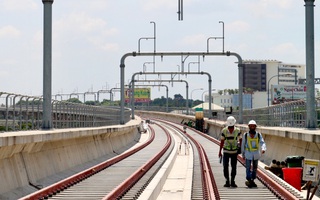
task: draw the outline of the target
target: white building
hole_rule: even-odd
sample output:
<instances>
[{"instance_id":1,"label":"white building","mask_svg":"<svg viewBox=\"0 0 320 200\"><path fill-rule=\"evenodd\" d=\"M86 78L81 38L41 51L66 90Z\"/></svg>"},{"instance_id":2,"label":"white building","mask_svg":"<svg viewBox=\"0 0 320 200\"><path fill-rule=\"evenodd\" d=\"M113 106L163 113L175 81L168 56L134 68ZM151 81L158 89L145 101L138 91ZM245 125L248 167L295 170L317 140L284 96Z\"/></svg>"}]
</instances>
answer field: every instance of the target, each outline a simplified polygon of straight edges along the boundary
<instances>
[{"instance_id":1,"label":"white building","mask_svg":"<svg viewBox=\"0 0 320 200\"><path fill-rule=\"evenodd\" d=\"M251 102L249 102L252 108L260 108L268 106L268 98L269 100L269 105L271 105L271 89L273 85L294 85L298 84L298 79L305 79L306 75L306 66L301 64L290 64L275 60L244 60L243 63L244 64L243 83L244 90L249 89L253 90ZM212 93L212 102L228 110L231 106L235 108L237 107L237 101L234 100L233 95L225 94ZM208 94L206 94L204 102L208 102ZM246 102L249 99L245 98Z\"/></svg>"},{"instance_id":2,"label":"white building","mask_svg":"<svg viewBox=\"0 0 320 200\"><path fill-rule=\"evenodd\" d=\"M298 84L298 80L306 78L306 66L301 64L290 64L275 60L243 60L244 68L243 87L253 89L256 94L252 96L258 100L256 104L254 99L252 102L253 109L257 106L266 106L271 105L270 97L272 85L294 85ZM259 92L267 93L265 95ZM267 97L264 99L263 95Z\"/></svg>"}]
</instances>

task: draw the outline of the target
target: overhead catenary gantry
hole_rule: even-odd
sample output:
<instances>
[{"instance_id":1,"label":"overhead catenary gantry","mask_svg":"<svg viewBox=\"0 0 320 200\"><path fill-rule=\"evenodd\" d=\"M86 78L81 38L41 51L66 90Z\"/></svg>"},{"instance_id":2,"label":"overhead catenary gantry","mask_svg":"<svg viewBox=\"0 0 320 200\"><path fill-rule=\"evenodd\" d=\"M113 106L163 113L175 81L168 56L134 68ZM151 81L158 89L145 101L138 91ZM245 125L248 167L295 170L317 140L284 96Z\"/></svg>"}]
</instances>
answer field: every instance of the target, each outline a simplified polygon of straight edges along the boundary
<instances>
[{"instance_id":1,"label":"overhead catenary gantry","mask_svg":"<svg viewBox=\"0 0 320 200\"><path fill-rule=\"evenodd\" d=\"M120 60L120 85L121 89L120 96L121 94L120 105L120 124L124 124L124 106L125 100L124 96L125 78L125 61L127 57L136 57L140 56L141 57L158 56L162 58L165 56L177 56L181 57L186 56L200 56L204 57L209 56L235 56L238 60L237 65L238 63L238 73L239 79L238 83L239 91L239 114L238 119L240 124L243 123L243 101L242 97L243 89L243 68L242 59L240 55L236 53L227 51L228 52L142 52L144 53L139 52L135 52L127 53L122 56ZM211 87L209 90L209 107L211 102L210 96L211 94ZM171 73L176 73L177 75L177 72L173 72ZM189 73L185 73L183 74L187 74Z\"/></svg>"},{"instance_id":2,"label":"overhead catenary gantry","mask_svg":"<svg viewBox=\"0 0 320 200\"><path fill-rule=\"evenodd\" d=\"M171 75L172 79L169 81L174 81L173 78L174 77L173 75L181 74L182 75L207 75L208 77L208 87L210 91L212 87L212 79L210 74L206 72L137 72L132 75L131 83L132 87L132 93L134 93L134 88L135 76L138 75ZM187 115L189 114L188 101L188 91L187 89L186 100L186 109ZM211 113L211 92L209 92L209 113ZM132 119L134 119L134 107L133 105L132 107ZM132 106L134 101L134 98L132 98Z\"/></svg>"},{"instance_id":3,"label":"overhead catenary gantry","mask_svg":"<svg viewBox=\"0 0 320 200\"><path fill-rule=\"evenodd\" d=\"M135 83L133 87L133 84L131 83L136 82L154 82L154 83L158 82L162 83L163 82L184 82L186 85L186 97L187 95L186 102L186 106L187 114L189 114L188 99L188 91L189 85L187 81L185 80L133 80L135 81L131 81L130 88L132 88L132 93L130 94L134 94L134 90L134 86L142 86L140 85L136 85ZM134 95L131 95L130 97L131 109L132 115L132 119L134 119ZM167 105L168 103L168 94L167 96Z\"/></svg>"},{"instance_id":4,"label":"overhead catenary gantry","mask_svg":"<svg viewBox=\"0 0 320 200\"><path fill-rule=\"evenodd\" d=\"M145 87L143 86L152 87L166 87L166 112L168 112L168 92L169 90L167 85L159 84L158 85L152 84L154 85L150 84L142 84L140 85L134 85L136 86ZM148 82L152 82L153 81L148 80ZM130 85L125 85L128 86L130 87ZM145 82L147 82L146 80Z\"/></svg>"}]
</instances>

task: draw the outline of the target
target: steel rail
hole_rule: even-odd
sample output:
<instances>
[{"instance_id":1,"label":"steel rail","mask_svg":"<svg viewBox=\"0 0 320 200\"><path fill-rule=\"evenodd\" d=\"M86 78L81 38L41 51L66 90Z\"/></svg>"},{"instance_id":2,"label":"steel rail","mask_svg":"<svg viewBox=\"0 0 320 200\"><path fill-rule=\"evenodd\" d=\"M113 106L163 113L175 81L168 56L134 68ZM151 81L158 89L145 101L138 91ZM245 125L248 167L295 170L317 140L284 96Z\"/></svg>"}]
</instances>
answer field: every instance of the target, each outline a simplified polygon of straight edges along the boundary
<instances>
[{"instance_id":1,"label":"steel rail","mask_svg":"<svg viewBox=\"0 0 320 200\"><path fill-rule=\"evenodd\" d=\"M300 198L298 198L294 195L288 191L281 185L276 182L269 176L264 173L258 168L257 172L257 176L259 180L265 184L268 188L276 193L281 199L286 199L297 200ZM220 143L219 141L199 131L196 131L211 141L215 143ZM243 156L238 155L238 160L239 160L241 164L245 166L245 160L241 157Z\"/></svg>"},{"instance_id":2,"label":"steel rail","mask_svg":"<svg viewBox=\"0 0 320 200\"><path fill-rule=\"evenodd\" d=\"M297 194L293 194L296 192L288 190L287 190L285 182L284 183L278 182L270 175L266 173L259 167L257 171L257 177L260 182L264 185L276 196L281 199L289 199L296 200L301 199L301 195ZM212 142L218 145L220 145L220 141L195 129L188 127L188 128L202 136ZM238 156L238 161L244 166L245 166L245 162L242 156ZM181 124L171 122L169 123L176 124L182 127ZM216 198L220 200L220 197ZM156 120L160 120L162 119L158 119ZM216 192L219 193L219 192L220 191Z\"/></svg>"},{"instance_id":3,"label":"steel rail","mask_svg":"<svg viewBox=\"0 0 320 200\"><path fill-rule=\"evenodd\" d=\"M194 143L199 153L200 158L202 181L203 179L203 195L204 199L211 200L220 199L218 189L217 191L217 186L215 181L207 155L201 144L193 137L185 131L177 126L162 120L157 119L160 121L164 123L166 123L183 133Z\"/></svg>"},{"instance_id":4,"label":"steel rail","mask_svg":"<svg viewBox=\"0 0 320 200\"><path fill-rule=\"evenodd\" d=\"M158 124L156 122L156 126L157 125L163 129L167 136L167 140L162 150L158 153L152 158L148 161L135 172L120 185L103 198L103 200L116 199L117 199L124 195L140 178L157 162L164 154L169 148L171 144L172 140L168 131ZM153 133L155 131L153 130L150 125L150 129L151 129Z\"/></svg>"},{"instance_id":5,"label":"steel rail","mask_svg":"<svg viewBox=\"0 0 320 200\"><path fill-rule=\"evenodd\" d=\"M262 170L258 168L257 173L257 178L267 187L276 194L279 198L284 199L296 200L300 199L298 198L293 194L281 185L279 184L271 178L271 177L264 173L263 172ZM205 134L197 130L193 129L196 132L207 139L215 143L216 144L220 145L220 141ZM238 155L238 160L244 167L245 165L245 160L241 157L243 156Z\"/></svg>"},{"instance_id":6,"label":"steel rail","mask_svg":"<svg viewBox=\"0 0 320 200\"><path fill-rule=\"evenodd\" d=\"M90 176L91 176L116 163L130 156L139 151L147 146L153 141L155 137L155 133L153 131L149 139L144 143L136 148L133 149L113 158L102 163L94 166L76 174L58 182L53 184L38 191L21 198L18 200L40 199L44 199L49 197L72 186L73 185L85 179Z\"/></svg>"}]
</instances>

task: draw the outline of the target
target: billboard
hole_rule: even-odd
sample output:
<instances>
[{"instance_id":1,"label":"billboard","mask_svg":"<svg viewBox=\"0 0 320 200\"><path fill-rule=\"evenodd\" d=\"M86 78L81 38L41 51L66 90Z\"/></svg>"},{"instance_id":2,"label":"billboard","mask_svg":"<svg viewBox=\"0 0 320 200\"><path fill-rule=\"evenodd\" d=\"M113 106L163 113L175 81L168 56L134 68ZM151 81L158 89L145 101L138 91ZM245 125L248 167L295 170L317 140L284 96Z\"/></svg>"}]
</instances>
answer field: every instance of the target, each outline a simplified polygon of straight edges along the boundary
<instances>
[{"instance_id":1,"label":"billboard","mask_svg":"<svg viewBox=\"0 0 320 200\"><path fill-rule=\"evenodd\" d=\"M284 102L297 100L306 98L306 86L304 85L271 85L271 103L274 104L278 104Z\"/></svg>"},{"instance_id":2,"label":"billboard","mask_svg":"<svg viewBox=\"0 0 320 200\"><path fill-rule=\"evenodd\" d=\"M135 88L134 91L134 96L135 102L149 102L150 100L151 93L150 88ZM128 103L129 103L130 99L130 96L132 92L132 89L127 88L126 87L124 91L125 93L125 102Z\"/></svg>"}]
</instances>

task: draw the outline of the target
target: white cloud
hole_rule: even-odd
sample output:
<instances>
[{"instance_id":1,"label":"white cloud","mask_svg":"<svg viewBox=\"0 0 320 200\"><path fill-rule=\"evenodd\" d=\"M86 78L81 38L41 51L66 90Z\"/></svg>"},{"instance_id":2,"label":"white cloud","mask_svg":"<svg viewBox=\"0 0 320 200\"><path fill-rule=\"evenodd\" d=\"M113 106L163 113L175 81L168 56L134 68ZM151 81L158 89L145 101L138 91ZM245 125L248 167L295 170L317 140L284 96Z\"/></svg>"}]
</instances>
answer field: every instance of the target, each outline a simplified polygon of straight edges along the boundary
<instances>
[{"instance_id":1,"label":"white cloud","mask_svg":"<svg viewBox=\"0 0 320 200\"><path fill-rule=\"evenodd\" d=\"M196 35L192 35L186 36L182 39L182 43L187 46L192 45L198 45L200 43L204 43L202 42L206 41L207 37L203 34L200 34Z\"/></svg>"},{"instance_id":2,"label":"white cloud","mask_svg":"<svg viewBox=\"0 0 320 200\"><path fill-rule=\"evenodd\" d=\"M105 41L103 37L91 37L88 39L90 42L90 43L99 48L105 51L118 51L119 49L119 45L116 43L109 43Z\"/></svg>"},{"instance_id":3,"label":"white cloud","mask_svg":"<svg viewBox=\"0 0 320 200\"><path fill-rule=\"evenodd\" d=\"M246 32L250 30L250 26L247 22L238 20L227 24L226 24L225 28L227 32L233 33Z\"/></svg>"},{"instance_id":4,"label":"white cloud","mask_svg":"<svg viewBox=\"0 0 320 200\"><path fill-rule=\"evenodd\" d=\"M282 8L287 9L292 7L293 3L293 1L291 0L286 0L282 1L276 0L276 3Z\"/></svg>"},{"instance_id":5,"label":"white cloud","mask_svg":"<svg viewBox=\"0 0 320 200\"><path fill-rule=\"evenodd\" d=\"M19 11L34 10L38 8L38 4L33 0L1 0L0 5L1 8L6 10L13 11Z\"/></svg>"},{"instance_id":6,"label":"white cloud","mask_svg":"<svg viewBox=\"0 0 320 200\"><path fill-rule=\"evenodd\" d=\"M287 9L292 7L293 3L296 3L296 0L264 0L259 0L252 3L248 3L258 7L268 9L279 9L277 8L283 9Z\"/></svg>"},{"instance_id":7,"label":"white cloud","mask_svg":"<svg viewBox=\"0 0 320 200\"><path fill-rule=\"evenodd\" d=\"M10 25L6 26L5 26L1 28L0 29L0 38L4 38L4 37L8 38L12 38L19 37L21 34L21 32L17 29L14 27Z\"/></svg>"},{"instance_id":8,"label":"white cloud","mask_svg":"<svg viewBox=\"0 0 320 200\"><path fill-rule=\"evenodd\" d=\"M116 43L108 43L101 45L101 48L106 51L118 51L120 49L118 44Z\"/></svg>"},{"instance_id":9,"label":"white cloud","mask_svg":"<svg viewBox=\"0 0 320 200\"><path fill-rule=\"evenodd\" d=\"M118 50L118 46L113 43L109 42L110 38L114 36L119 32L118 29L111 27L112 28L107 27L107 22L103 19L91 16L86 13L82 12L80 13L73 13L69 15L64 17L57 21L55 21L53 26L55 37L54 41L65 41L76 40L81 39L82 41L86 41L100 49L107 50Z\"/></svg>"},{"instance_id":10,"label":"white cloud","mask_svg":"<svg viewBox=\"0 0 320 200\"><path fill-rule=\"evenodd\" d=\"M99 18L94 18L83 12L79 13L73 13L60 19L60 20L54 22L54 27L60 34L64 32L70 32L70 31L74 33L81 34L85 32L92 32L96 31L105 27L106 23L105 21Z\"/></svg>"},{"instance_id":11,"label":"white cloud","mask_svg":"<svg viewBox=\"0 0 320 200\"><path fill-rule=\"evenodd\" d=\"M300 48L302 49L297 48L297 46L292 43L283 43L276 46L269 48L269 55L273 55L275 58L279 58L280 57L284 59L286 59L287 62L298 62L298 60L304 60L305 54L305 49Z\"/></svg>"},{"instance_id":12,"label":"white cloud","mask_svg":"<svg viewBox=\"0 0 320 200\"><path fill-rule=\"evenodd\" d=\"M270 8L271 8L274 7L272 8L278 7L282 9L287 9L291 7L293 3L296 3L296 0L263 0L259 1L263 4L264 4Z\"/></svg>"},{"instance_id":13,"label":"white cloud","mask_svg":"<svg viewBox=\"0 0 320 200\"><path fill-rule=\"evenodd\" d=\"M283 43L274 47L270 48L270 51L276 54L287 54L289 52L295 52L296 50L295 46L293 45L295 44L289 43Z\"/></svg>"},{"instance_id":14,"label":"white cloud","mask_svg":"<svg viewBox=\"0 0 320 200\"><path fill-rule=\"evenodd\" d=\"M108 8L109 1L103 0L90 0L90 3L89 8L93 9L94 10L104 10ZM88 2L86 0L85 2L86 6L88 6Z\"/></svg>"},{"instance_id":15,"label":"white cloud","mask_svg":"<svg viewBox=\"0 0 320 200\"><path fill-rule=\"evenodd\" d=\"M38 31L34 34L33 39L33 41L36 46L41 45L42 45L43 41L43 31Z\"/></svg>"},{"instance_id":16,"label":"white cloud","mask_svg":"<svg viewBox=\"0 0 320 200\"><path fill-rule=\"evenodd\" d=\"M140 4L143 6L144 10L148 10L147 11L166 8L171 10L172 9L177 9L177 1L167 0L140 0Z\"/></svg>"},{"instance_id":17,"label":"white cloud","mask_svg":"<svg viewBox=\"0 0 320 200\"><path fill-rule=\"evenodd\" d=\"M115 28L110 28L112 29L109 29L102 31L102 34L105 36L113 36L119 33L119 30Z\"/></svg>"},{"instance_id":18,"label":"white cloud","mask_svg":"<svg viewBox=\"0 0 320 200\"><path fill-rule=\"evenodd\" d=\"M18 63L17 60L11 59L4 59L6 60L1 60L0 65L3 65L10 66L14 65ZM3 70L1 73L2 75Z\"/></svg>"},{"instance_id":19,"label":"white cloud","mask_svg":"<svg viewBox=\"0 0 320 200\"><path fill-rule=\"evenodd\" d=\"M254 3L248 3L248 7L251 12L252 12L254 16L261 18L266 18L277 19L281 18L288 9L292 8L293 2L295 0L280 0L282 1L276 0L260 0L258 1L254 1Z\"/></svg>"}]
</instances>

